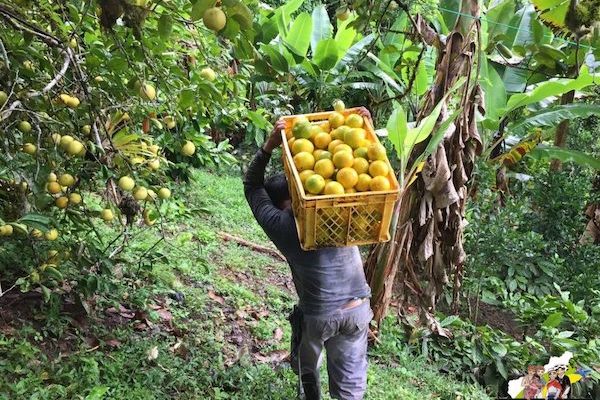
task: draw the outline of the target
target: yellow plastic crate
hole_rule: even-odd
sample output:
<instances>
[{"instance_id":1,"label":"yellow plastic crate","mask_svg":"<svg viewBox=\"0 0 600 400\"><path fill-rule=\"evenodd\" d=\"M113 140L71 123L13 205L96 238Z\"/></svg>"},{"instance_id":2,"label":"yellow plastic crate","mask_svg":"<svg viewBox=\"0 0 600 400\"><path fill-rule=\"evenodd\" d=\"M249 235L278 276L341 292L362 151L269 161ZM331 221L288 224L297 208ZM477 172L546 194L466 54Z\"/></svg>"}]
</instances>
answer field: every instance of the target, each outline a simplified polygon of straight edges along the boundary
<instances>
[{"instance_id":1,"label":"yellow plastic crate","mask_svg":"<svg viewBox=\"0 0 600 400\"><path fill-rule=\"evenodd\" d=\"M301 247L305 250L326 247L338 247L369 244L388 241L390 237L389 229L395 203L399 197L399 185L394 173L391 169L388 178L391 184L390 190L384 191L359 192L355 193L338 195L313 195L305 193L289 147L286 138L286 134L292 127L293 119L300 115L293 115L281 118L286 122L285 131L281 131L282 139L283 153L282 157L292 202L292 206ZM308 114L303 115L313 123L325 122L333 111ZM370 141L379 143L371 121L366 118L364 128ZM345 116L358 111L358 107L343 111Z\"/></svg>"}]
</instances>

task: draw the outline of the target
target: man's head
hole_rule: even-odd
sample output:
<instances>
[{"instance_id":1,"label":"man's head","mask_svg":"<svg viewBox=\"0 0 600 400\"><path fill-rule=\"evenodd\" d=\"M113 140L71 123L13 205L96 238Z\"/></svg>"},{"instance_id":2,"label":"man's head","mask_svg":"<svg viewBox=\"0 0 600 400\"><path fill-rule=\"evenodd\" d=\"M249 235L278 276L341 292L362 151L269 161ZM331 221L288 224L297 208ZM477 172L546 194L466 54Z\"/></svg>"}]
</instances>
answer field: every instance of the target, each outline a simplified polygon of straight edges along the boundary
<instances>
[{"instance_id":1,"label":"man's head","mask_svg":"<svg viewBox=\"0 0 600 400\"><path fill-rule=\"evenodd\" d=\"M265 188L270 198L274 205L283 210L291 207L291 203L289 191L287 182L286 178L284 174L278 174L268 178L265 183Z\"/></svg>"}]
</instances>

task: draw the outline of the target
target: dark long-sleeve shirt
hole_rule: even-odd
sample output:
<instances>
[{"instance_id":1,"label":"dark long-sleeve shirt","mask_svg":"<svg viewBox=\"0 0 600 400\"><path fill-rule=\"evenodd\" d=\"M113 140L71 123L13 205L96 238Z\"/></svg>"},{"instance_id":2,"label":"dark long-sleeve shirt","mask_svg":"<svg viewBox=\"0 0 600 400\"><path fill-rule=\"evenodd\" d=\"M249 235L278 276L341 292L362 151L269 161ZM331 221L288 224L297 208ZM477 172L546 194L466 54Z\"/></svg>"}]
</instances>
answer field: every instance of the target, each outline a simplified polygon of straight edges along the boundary
<instances>
[{"instance_id":1,"label":"dark long-sleeve shirt","mask_svg":"<svg viewBox=\"0 0 600 400\"><path fill-rule=\"evenodd\" d=\"M256 219L267 235L286 258L291 268L293 279L299 299L300 307L306 315L328 315L338 310L351 299L370 297L370 289L366 281L359 250L356 246L323 248L309 251L302 250L297 233L293 214L290 208L282 210L274 205L264 187L264 172L271 155L261 149L257 152L246 173L244 180L244 189L247 200Z\"/></svg>"}]
</instances>

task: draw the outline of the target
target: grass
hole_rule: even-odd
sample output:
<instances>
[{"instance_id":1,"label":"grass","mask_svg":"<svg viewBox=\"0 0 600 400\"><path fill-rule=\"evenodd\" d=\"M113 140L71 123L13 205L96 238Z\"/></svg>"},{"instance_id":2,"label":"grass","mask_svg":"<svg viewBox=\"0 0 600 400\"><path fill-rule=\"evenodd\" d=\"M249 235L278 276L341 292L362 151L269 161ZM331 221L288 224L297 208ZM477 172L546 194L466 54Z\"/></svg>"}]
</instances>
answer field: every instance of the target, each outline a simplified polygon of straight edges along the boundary
<instances>
[{"instance_id":1,"label":"grass","mask_svg":"<svg viewBox=\"0 0 600 400\"><path fill-rule=\"evenodd\" d=\"M171 222L164 226L168 239L157 244L158 237L145 231L124 254L118 267L121 272L105 281L109 288L94 300L96 306L84 323L75 321L50 304L42 305L47 321L27 320L0 330L0 399L277 399L294 399L296 378L286 363L262 363L256 356L269 357L287 349L290 334L286 316L296 300L286 264L232 243L224 243L219 238L219 232L226 232L266 245L271 244L255 222L245 202L239 177L197 171L192 185L163 209ZM388 318L381 345L370 351L367 399L487 399L483 389L438 372L436 366L427 360L413 356L407 347L394 320ZM133 319L111 320L105 310L120 304L139 312ZM160 310L168 310L173 319L164 318ZM148 357L156 346L156 358ZM323 384L326 389L326 373L323 368Z\"/></svg>"}]
</instances>

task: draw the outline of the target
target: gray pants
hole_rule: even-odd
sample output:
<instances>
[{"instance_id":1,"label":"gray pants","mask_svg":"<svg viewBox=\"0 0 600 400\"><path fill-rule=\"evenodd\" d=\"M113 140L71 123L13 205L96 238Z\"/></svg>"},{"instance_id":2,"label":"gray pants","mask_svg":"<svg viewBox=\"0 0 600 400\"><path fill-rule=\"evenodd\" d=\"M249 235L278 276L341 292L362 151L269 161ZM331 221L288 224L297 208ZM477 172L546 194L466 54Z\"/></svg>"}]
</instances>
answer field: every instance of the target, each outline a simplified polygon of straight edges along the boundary
<instances>
[{"instance_id":1,"label":"gray pants","mask_svg":"<svg viewBox=\"0 0 600 400\"><path fill-rule=\"evenodd\" d=\"M298 351L298 356L300 360L301 377L305 387L307 400L312 400L320 398L319 385L320 387L319 371L323 356L323 346L326 350L330 394L333 399L346 400L362 400L366 389L367 367L367 341L368 327L373 315L368 300L356 307L345 310L339 310L333 314L323 317L304 315L302 327L302 336ZM308 383L315 386L318 393L310 393L306 388ZM291 363L294 370L298 375L298 359L292 359Z\"/></svg>"}]
</instances>

